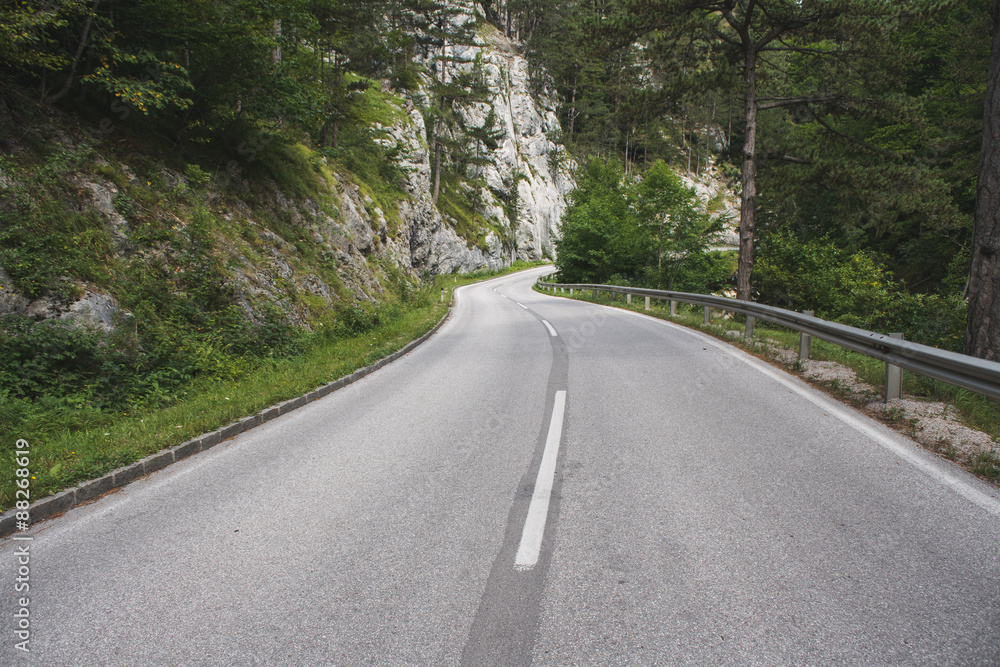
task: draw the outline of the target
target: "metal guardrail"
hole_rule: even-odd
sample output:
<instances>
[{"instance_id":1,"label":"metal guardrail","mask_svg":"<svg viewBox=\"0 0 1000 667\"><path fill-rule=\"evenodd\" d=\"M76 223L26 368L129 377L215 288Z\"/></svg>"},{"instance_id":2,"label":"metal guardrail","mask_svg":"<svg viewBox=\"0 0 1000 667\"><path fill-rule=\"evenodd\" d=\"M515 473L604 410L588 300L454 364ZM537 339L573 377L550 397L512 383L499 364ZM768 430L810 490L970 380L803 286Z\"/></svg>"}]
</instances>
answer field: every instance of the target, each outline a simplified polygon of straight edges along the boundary
<instances>
[{"instance_id":1,"label":"metal guardrail","mask_svg":"<svg viewBox=\"0 0 1000 667\"><path fill-rule=\"evenodd\" d=\"M705 323L709 322L711 309L747 315L746 336L752 336L754 321L758 318L802 333L800 346L800 359L808 359L810 337L815 337L883 361L887 364L887 399L899 397L899 371L892 368L902 368L995 398L1000 400L1000 363L952 352L902 339L901 334L881 334L817 318L811 312L801 313L741 300L715 296L651 289L589 284L561 284L538 281L539 286L546 289L579 290L591 290L596 295L603 292L626 295L630 302L632 296L645 296L647 310L651 299L671 300L671 313L675 314L677 302L705 307Z\"/></svg>"}]
</instances>

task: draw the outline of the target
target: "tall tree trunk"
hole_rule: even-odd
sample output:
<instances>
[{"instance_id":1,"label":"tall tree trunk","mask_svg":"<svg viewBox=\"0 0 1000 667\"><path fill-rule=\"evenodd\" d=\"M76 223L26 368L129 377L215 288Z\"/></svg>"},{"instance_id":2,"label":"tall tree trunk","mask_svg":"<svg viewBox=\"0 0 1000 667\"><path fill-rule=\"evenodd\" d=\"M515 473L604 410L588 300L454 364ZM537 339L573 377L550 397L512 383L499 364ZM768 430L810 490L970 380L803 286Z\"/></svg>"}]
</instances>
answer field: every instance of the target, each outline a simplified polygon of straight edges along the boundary
<instances>
[{"instance_id":1,"label":"tall tree trunk","mask_svg":"<svg viewBox=\"0 0 1000 667\"><path fill-rule=\"evenodd\" d=\"M77 47L71 66L70 71L64 84L59 91L45 100L47 103L52 104L66 95L70 89L76 74L77 69L89 36L94 16L99 6L100 0L94 0L93 6L87 16L82 35Z\"/></svg>"},{"instance_id":2,"label":"tall tree trunk","mask_svg":"<svg viewBox=\"0 0 1000 667\"><path fill-rule=\"evenodd\" d=\"M737 299L750 300L751 292L751 274L753 263L755 228L756 171L757 167L756 148L757 114L758 108L755 89L756 77L755 71L757 54L754 45L748 39L745 45L745 137L743 153L741 206L739 233L739 253L737 273Z\"/></svg>"},{"instance_id":3,"label":"tall tree trunk","mask_svg":"<svg viewBox=\"0 0 1000 667\"><path fill-rule=\"evenodd\" d=\"M282 35L282 24L281 19L274 19L271 33L276 42L271 54L271 63L274 64L281 62L282 58L282 50L279 41Z\"/></svg>"},{"instance_id":4,"label":"tall tree trunk","mask_svg":"<svg viewBox=\"0 0 1000 667\"><path fill-rule=\"evenodd\" d=\"M574 75L569 116L569 134L571 141L573 137L575 129L575 120L577 116L576 103L577 88L578 82L579 64L574 64Z\"/></svg>"},{"instance_id":5,"label":"tall tree trunk","mask_svg":"<svg viewBox=\"0 0 1000 667\"><path fill-rule=\"evenodd\" d=\"M439 138L443 130L443 118L438 121L435 131L434 144L435 144L434 153L433 182L432 203L436 205L439 197L440 187L441 156L442 148L441 143Z\"/></svg>"},{"instance_id":6,"label":"tall tree trunk","mask_svg":"<svg viewBox=\"0 0 1000 667\"><path fill-rule=\"evenodd\" d=\"M978 178L972 251L972 260L968 290L969 294L967 322L964 345L964 353L989 360L1000 361L1000 0L995 3L993 44L988 74L984 113L983 138Z\"/></svg>"}]
</instances>

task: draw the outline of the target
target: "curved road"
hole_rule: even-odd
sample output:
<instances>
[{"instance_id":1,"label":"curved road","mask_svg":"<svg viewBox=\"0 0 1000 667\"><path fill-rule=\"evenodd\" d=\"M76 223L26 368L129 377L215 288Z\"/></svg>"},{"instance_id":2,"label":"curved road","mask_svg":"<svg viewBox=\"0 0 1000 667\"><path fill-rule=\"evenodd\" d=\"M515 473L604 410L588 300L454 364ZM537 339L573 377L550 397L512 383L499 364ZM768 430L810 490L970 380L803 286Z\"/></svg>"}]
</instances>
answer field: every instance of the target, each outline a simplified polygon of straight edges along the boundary
<instances>
[{"instance_id":1,"label":"curved road","mask_svg":"<svg viewBox=\"0 0 1000 667\"><path fill-rule=\"evenodd\" d=\"M1000 664L1000 493L789 376L704 335L638 315L533 293L529 287L542 268L463 288L450 321L414 352L348 387L31 530L31 542L0 542L0 665L579 665ZM30 655L15 649L17 550L30 543Z\"/></svg>"}]
</instances>

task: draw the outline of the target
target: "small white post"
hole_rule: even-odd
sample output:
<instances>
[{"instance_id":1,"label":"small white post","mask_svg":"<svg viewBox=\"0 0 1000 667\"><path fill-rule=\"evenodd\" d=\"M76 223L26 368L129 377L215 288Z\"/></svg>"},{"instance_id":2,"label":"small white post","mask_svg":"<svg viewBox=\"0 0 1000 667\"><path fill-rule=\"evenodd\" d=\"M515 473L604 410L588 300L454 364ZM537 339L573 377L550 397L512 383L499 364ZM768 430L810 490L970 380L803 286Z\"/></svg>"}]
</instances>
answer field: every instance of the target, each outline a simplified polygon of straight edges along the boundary
<instances>
[{"instance_id":1,"label":"small white post","mask_svg":"<svg viewBox=\"0 0 1000 667\"><path fill-rule=\"evenodd\" d=\"M888 363L886 363L886 390L885 401L887 404L890 400L901 398L902 380L902 368ZM896 339L903 339L903 333L890 333L889 336Z\"/></svg>"},{"instance_id":2,"label":"small white post","mask_svg":"<svg viewBox=\"0 0 1000 667\"><path fill-rule=\"evenodd\" d=\"M810 359L811 349L811 335L801 331L800 336L799 356L798 359L801 362ZM813 316L814 311L803 311L803 314L809 316Z\"/></svg>"},{"instance_id":3,"label":"small white post","mask_svg":"<svg viewBox=\"0 0 1000 667\"><path fill-rule=\"evenodd\" d=\"M711 308L708 306L704 306L704 324L709 325L711 321Z\"/></svg>"},{"instance_id":4,"label":"small white post","mask_svg":"<svg viewBox=\"0 0 1000 667\"><path fill-rule=\"evenodd\" d=\"M646 295L645 300L645 310L648 311L650 310L650 297Z\"/></svg>"},{"instance_id":5,"label":"small white post","mask_svg":"<svg viewBox=\"0 0 1000 667\"><path fill-rule=\"evenodd\" d=\"M677 301L675 300L671 300L670 303L670 314L672 317L677 315Z\"/></svg>"}]
</instances>

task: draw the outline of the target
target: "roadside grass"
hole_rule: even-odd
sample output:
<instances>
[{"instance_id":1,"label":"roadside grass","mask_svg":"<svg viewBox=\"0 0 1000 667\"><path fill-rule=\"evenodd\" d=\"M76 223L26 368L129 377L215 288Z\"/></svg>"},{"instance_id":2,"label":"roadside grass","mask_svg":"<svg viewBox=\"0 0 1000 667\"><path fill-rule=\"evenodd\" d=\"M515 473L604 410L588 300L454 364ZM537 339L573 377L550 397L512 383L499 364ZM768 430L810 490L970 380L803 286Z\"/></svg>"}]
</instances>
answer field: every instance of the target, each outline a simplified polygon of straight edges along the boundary
<instances>
[{"instance_id":1,"label":"roadside grass","mask_svg":"<svg viewBox=\"0 0 1000 667\"><path fill-rule=\"evenodd\" d=\"M703 307L677 303L677 316L670 316L668 301L652 300L650 312L645 310L643 298L635 298L632 304L626 304L624 295L602 295L596 299L589 292L570 294L564 292L557 295L569 298L618 307L644 313L701 331L762 357L767 347L778 347L798 351L800 333L762 321L755 322L753 338L749 341L733 332L743 333L746 327L742 316L722 318L717 310L713 310L711 325L703 325ZM908 394L950 404L958 410L962 423L1000 440L1000 405L986 397L953 385L903 370L903 391ZM819 361L831 361L853 369L860 380L876 388L880 392L885 390L885 366L883 362L813 337L810 358ZM991 480L1000 477L999 460L991 458L983 460L975 471ZM990 470L998 471L993 477L986 472ZM888 420L892 415L882 415ZM835 391L837 387L827 387Z\"/></svg>"},{"instance_id":2,"label":"roadside grass","mask_svg":"<svg viewBox=\"0 0 1000 667\"><path fill-rule=\"evenodd\" d=\"M438 276L405 304L393 304L377 326L352 337L317 337L300 355L267 359L253 366L236 370L231 379L199 379L182 388L167 405L121 412L80 410L78 416L71 411L41 411L21 423L25 431L8 434L5 450L14 457L13 437L26 440L30 445L31 496L33 501L106 473L281 402L299 396L387 356L429 331L447 313L453 291L460 286L543 264L519 262L504 271ZM15 497L14 464L0 468L0 507L5 510L13 506Z\"/></svg>"}]
</instances>

